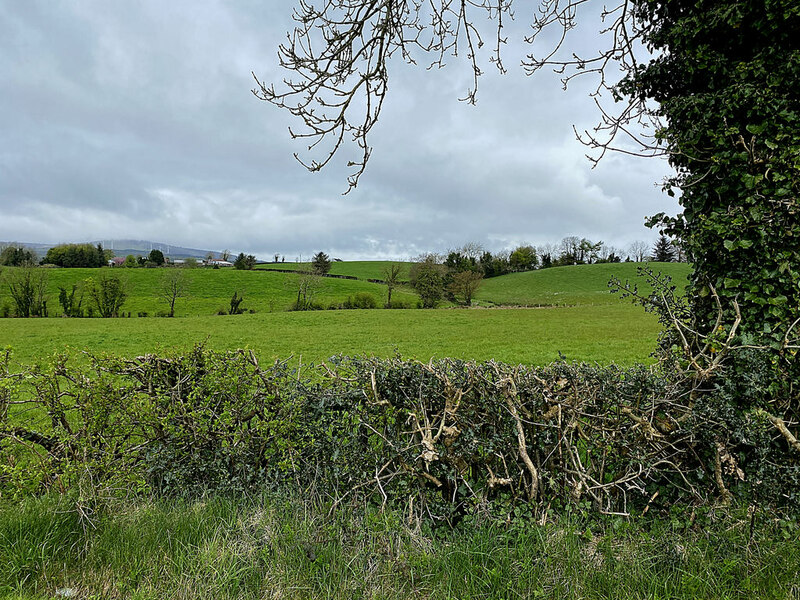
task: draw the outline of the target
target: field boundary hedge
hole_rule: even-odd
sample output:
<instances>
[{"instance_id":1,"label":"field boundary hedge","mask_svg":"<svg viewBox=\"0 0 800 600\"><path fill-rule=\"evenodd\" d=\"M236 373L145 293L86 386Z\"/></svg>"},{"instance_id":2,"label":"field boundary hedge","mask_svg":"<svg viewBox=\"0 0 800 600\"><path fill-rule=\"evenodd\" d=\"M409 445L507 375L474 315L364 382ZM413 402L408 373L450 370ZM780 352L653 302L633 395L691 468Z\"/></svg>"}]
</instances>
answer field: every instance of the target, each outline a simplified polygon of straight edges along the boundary
<instances>
[{"instance_id":1,"label":"field boundary hedge","mask_svg":"<svg viewBox=\"0 0 800 600\"><path fill-rule=\"evenodd\" d=\"M63 357L50 366L11 373L7 359L0 377L0 489L5 496L35 494L54 489L108 490L161 495L199 495L212 491L237 493L260 489L294 488L328 497L334 504L356 495L384 505L401 506L411 518L453 523L469 513L504 518L518 511L536 514L574 504L590 512L623 515L728 502L732 500L795 506L798 483L797 442L784 421L758 408L746 414L727 414L720 393L696 394L678 372L669 369L558 363L543 367L441 360L422 363L414 360L335 357L325 364L296 368L283 361L262 368L251 351L214 352L199 346L188 354L169 356L146 355L133 359L90 357L91 367L76 368Z\"/></svg>"}]
</instances>

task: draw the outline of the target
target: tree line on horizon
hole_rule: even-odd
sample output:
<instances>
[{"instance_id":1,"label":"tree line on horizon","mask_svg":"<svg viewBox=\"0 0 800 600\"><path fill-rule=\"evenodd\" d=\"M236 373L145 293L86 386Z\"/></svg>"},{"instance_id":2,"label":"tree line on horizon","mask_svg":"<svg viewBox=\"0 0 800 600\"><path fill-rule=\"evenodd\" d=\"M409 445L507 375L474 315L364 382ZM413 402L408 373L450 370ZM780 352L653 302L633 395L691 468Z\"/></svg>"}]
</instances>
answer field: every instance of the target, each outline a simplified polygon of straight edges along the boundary
<instances>
[{"instance_id":1,"label":"tree line on horizon","mask_svg":"<svg viewBox=\"0 0 800 600\"><path fill-rule=\"evenodd\" d=\"M633 242L622 250L601 241L597 242L575 236L567 236L558 243L535 246L524 244L509 250L502 250L495 253L488 251L479 243L471 242L444 255L432 252L420 255L437 257L437 262L447 262L450 268L469 260L473 266L479 264L481 272L487 277L540 268L581 264L624 262L643 262L649 260L660 262L686 261L679 244L662 235L652 248L647 242L639 240ZM51 265L64 268L94 268L106 266L109 260L116 257L113 250L104 248L102 244L80 243L59 244L50 248L41 260L33 250L18 242L0 246L0 266ZM145 255L128 254L121 266L130 268L162 266L169 263L169 259L158 248ZM232 262L235 269L252 270L258 261L255 255L241 252ZM196 258L184 258L185 266L193 267L199 264ZM224 249L221 254L224 260L229 260L230 252ZM312 258L312 263L319 258L319 253Z\"/></svg>"}]
</instances>

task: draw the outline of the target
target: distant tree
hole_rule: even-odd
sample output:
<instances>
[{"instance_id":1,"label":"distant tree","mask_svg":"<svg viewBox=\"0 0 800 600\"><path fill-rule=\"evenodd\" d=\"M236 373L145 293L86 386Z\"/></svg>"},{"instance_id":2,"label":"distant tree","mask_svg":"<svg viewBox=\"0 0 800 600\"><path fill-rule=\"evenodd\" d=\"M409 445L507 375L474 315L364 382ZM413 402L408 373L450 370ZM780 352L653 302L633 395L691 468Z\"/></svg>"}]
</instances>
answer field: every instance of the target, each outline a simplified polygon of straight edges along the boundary
<instances>
[{"instance_id":1,"label":"distant tree","mask_svg":"<svg viewBox=\"0 0 800 600\"><path fill-rule=\"evenodd\" d=\"M105 318L117 317L121 308L127 297L126 285L119 276L105 273L102 270L97 278L90 278L86 282L89 295L98 311L101 316Z\"/></svg>"},{"instance_id":2,"label":"distant tree","mask_svg":"<svg viewBox=\"0 0 800 600\"><path fill-rule=\"evenodd\" d=\"M595 242L582 237L579 247L579 263L592 264L597 262L602 252L603 245L603 241Z\"/></svg>"},{"instance_id":3,"label":"distant tree","mask_svg":"<svg viewBox=\"0 0 800 600\"><path fill-rule=\"evenodd\" d=\"M37 258L34 252L21 245L16 244L12 244L5 247L0 250L0 266L11 266L15 267L35 264Z\"/></svg>"},{"instance_id":4,"label":"distant tree","mask_svg":"<svg viewBox=\"0 0 800 600\"><path fill-rule=\"evenodd\" d=\"M484 248L481 243L476 242L472 241L466 243L460 248L458 252L462 255L472 260L473 264L478 261L484 252Z\"/></svg>"},{"instance_id":5,"label":"distant tree","mask_svg":"<svg viewBox=\"0 0 800 600\"><path fill-rule=\"evenodd\" d=\"M402 269L402 265L398 263L392 263L384 267L383 272L383 277L387 287L387 299L386 308L392 308L391 300L393 291L399 283L399 277Z\"/></svg>"},{"instance_id":6,"label":"distant tree","mask_svg":"<svg viewBox=\"0 0 800 600\"><path fill-rule=\"evenodd\" d=\"M670 241L666 236L662 235L658 239L653 248L652 260L658 262L673 262L675 259L675 250Z\"/></svg>"},{"instance_id":7,"label":"distant tree","mask_svg":"<svg viewBox=\"0 0 800 600\"><path fill-rule=\"evenodd\" d=\"M578 264L580 252L580 244L581 240L576 236L567 236L562 239L559 246L559 253L557 257L553 262L555 266L565 266Z\"/></svg>"},{"instance_id":8,"label":"distant tree","mask_svg":"<svg viewBox=\"0 0 800 600\"><path fill-rule=\"evenodd\" d=\"M234 261L233 265L235 269L242 270L252 270L256 263L256 257L253 255L245 255L244 253L240 253Z\"/></svg>"},{"instance_id":9,"label":"distant tree","mask_svg":"<svg viewBox=\"0 0 800 600\"><path fill-rule=\"evenodd\" d=\"M511 269L507 251L503 251L494 255L486 250L481 256L478 263L479 269L486 278L499 276L508 273Z\"/></svg>"},{"instance_id":10,"label":"distant tree","mask_svg":"<svg viewBox=\"0 0 800 600\"><path fill-rule=\"evenodd\" d=\"M126 256L122 266L126 268L139 268L140 264L136 256L130 254Z\"/></svg>"},{"instance_id":11,"label":"distant tree","mask_svg":"<svg viewBox=\"0 0 800 600\"><path fill-rule=\"evenodd\" d=\"M329 256L321 251L314 255L311 262L314 273L318 275L322 275L327 274L330 270L331 266L331 262Z\"/></svg>"},{"instance_id":12,"label":"distant tree","mask_svg":"<svg viewBox=\"0 0 800 600\"><path fill-rule=\"evenodd\" d=\"M279 253L275 253L273 256L273 261L274 263L278 263L279 261L279 257L280 257Z\"/></svg>"},{"instance_id":13,"label":"distant tree","mask_svg":"<svg viewBox=\"0 0 800 600\"><path fill-rule=\"evenodd\" d=\"M15 306L15 316L24 318L33 317L47 317L47 271L31 266L23 266L4 272L4 278Z\"/></svg>"},{"instance_id":14,"label":"distant tree","mask_svg":"<svg viewBox=\"0 0 800 600\"><path fill-rule=\"evenodd\" d=\"M313 309L313 299L315 294L321 283L321 276L312 270L305 270L300 273L295 281L297 288L297 296L295 301L290 310L303 311Z\"/></svg>"},{"instance_id":15,"label":"distant tree","mask_svg":"<svg viewBox=\"0 0 800 600\"><path fill-rule=\"evenodd\" d=\"M444 292L444 280L446 270L444 266L438 263L434 255L428 255L412 265L410 271L410 277L411 283L420 297L423 308L435 308L442 299Z\"/></svg>"},{"instance_id":16,"label":"distant tree","mask_svg":"<svg viewBox=\"0 0 800 600\"><path fill-rule=\"evenodd\" d=\"M242 314L246 309L240 306L243 300L243 292L234 291L230 301L229 314L232 315Z\"/></svg>"},{"instance_id":17,"label":"distant tree","mask_svg":"<svg viewBox=\"0 0 800 600\"><path fill-rule=\"evenodd\" d=\"M478 270L478 262L476 258L467 256L459 251L451 251L447 256L444 263L445 267L452 273L454 273L469 270Z\"/></svg>"},{"instance_id":18,"label":"distant tree","mask_svg":"<svg viewBox=\"0 0 800 600\"><path fill-rule=\"evenodd\" d=\"M230 250L226 249L224 249L220 254L220 259L224 261L228 261L229 260L231 255Z\"/></svg>"},{"instance_id":19,"label":"distant tree","mask_svg":"<svg viewBox=\"0 0 800 600\"><path fill-rule=\"evenodd\" d=\"M59 302L62 308L63 315L67 317L78 317L82 316L83 286L79 284L73 284L70 292L63 286L59 286Z\"/></svg>"},{"instance_id":20,"label":"distant tree","mask_svg":"<svg viewBox=\"0 0 800 600\"><path fill-rule=\"evenodd\" d=\"M482 273L467 270L453 274L451 283L448 287L448 291L455 297L461 300L465 306L471 306L473 295L481 285L483 277Z\"/></svg>"},{"instance_id":21,"label":"distant tree","mask_svg":"<svg viewBox=\"0 0 800 600\"><path fill-rule=\"evenodd\" d=\"M637 240L630 243L627 251L631 258L634 262L644 262L649 256L650 246L645 242L641 240Z\"/></svg>"},{"instance_id":22,"label":"distant tree","mask_svg":"<svg viewBox=\"0 0 800 600\"><path fill-rule=\"evenodd\" d=\"M512 271L526 271L534 269L538 263L538 259L535 248L529 245L524 245L516 248L512 251L509 257L509 264Z\"/></svg>"},{"instance_id":23,"label":"distant tree","mask_svg":"<svg viewBox=\"0 0 800 600\"><path fill-rule=\"evenodd\" d=\"M46 264L53 264L62 267L72 268L81 267L88 267L93 268L105 266L108 263L101 245L95 246L91 244L85 243L83 244L63 244L55 246L49 249L43 261Z\"/></svg>"},{"instance_id":24,"label":"distant tree","mask_svg":"<svg viewBox=\"0 0 800 600\"><path fill-rule=\"evenodd\" d=\"M177 299L187 296L191 282L190 278L183 269L170 268L163 271L158 288L158 298L169 305L169 317L174 317L175 304Z\"/></svg>"},{"instance_id":25,"label":"distant tree","mask_svg":"<svg viewBox=\"0 0 800 600\"><path fill-rule=\"evenodd\" d=\"M601 242L601 245L595 262L600 263L617 263L621 262L621 251L612 246L607 245Z\"/></svg>"},{"instance_id":26,"label":"distant tree","mask_svg":"<svg viewBox=\"0 0 800 600\"><path fill-rule=\"evenodd\" d=\"M183 268L193 269L198 267L198 260L194 257L188 257L184 259L183 264Z\"/></svg>"},{"instance_id":27,"label":"distant tree","mask_svg":"<svg viewBox=\"0 0 800 600\"><path fill-rule=\"evenodd\" d=\"M152 249L149 254L147 260L151 263L157 266L163 266L165 262L165 258L162 251L158 249Z\"/></svg>"}]
</instances>

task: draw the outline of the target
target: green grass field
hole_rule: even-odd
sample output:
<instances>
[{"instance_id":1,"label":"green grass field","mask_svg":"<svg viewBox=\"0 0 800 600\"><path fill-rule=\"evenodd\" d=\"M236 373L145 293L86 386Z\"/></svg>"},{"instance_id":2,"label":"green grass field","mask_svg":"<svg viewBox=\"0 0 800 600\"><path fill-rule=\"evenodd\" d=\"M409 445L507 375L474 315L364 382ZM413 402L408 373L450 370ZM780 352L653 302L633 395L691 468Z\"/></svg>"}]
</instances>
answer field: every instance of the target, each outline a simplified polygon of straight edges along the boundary
<instances>
[{"instance_id":1,"label":"green grass field","mask_svg":"<svg viewBox=\"0 0 800 600\"><path fill-rule=\"evenodd\" d=\"M484 280L476 295L476 299L482 302L496 304L528 306L545 305L571 305L614 304L618 302L618 297L609 292L608 282L615 277L624 283L627 280L639 284L640 290L645 291L650 289L637 274L637 263L619 263L614 264L579 265L546 269L521 273L514 273L499 277ZM656 272L660 272L671 277L680 290L685 287L690 270L689 266L683 263L650 263L650 267Z\"/></svg>"},{"instance_id":2,"label":"green grass field","mask_svg":"<svg viewBox=\"0 0 800 600\"><path fill-rule=\"evenodd\" d=\"M252 348L263 361L293 356L306 362L318 362L338 353L392 356L396 351L409 358L450 357L479 360L494 359L510 363L545 364L557 359L560 351L569 359L625 364L648 360L656 339L659 327L655 319L638 308L620 302L616 305L545 309L511 309L371 310L288 312L230 316L200 316L180 318L80 319L0 319L0 347L13 346L15 362L27 364L42 360L57 352L89 351L129 356L173 348L190 348L193 344L206 341L212 349Z\"/></svg>"},{"instance_id":3,"label":"green grass field","mask_svg":"<svg viewBox=\"0 0 800 600\"><path fill-rule=\"evenodd\" d=\"M560 352L569 359L624 364L648 360L660 328L653 316L608 292L608 278L635 279L636 264L564 267L510 275L486 280L478 295L482 304L550 305L539 309L498 309L378 310L286 312L296 295L298 275L269 272L201 269L186 270L193 281L189 297L178 301L175 319L135 317L140 311L153 315L168 308L155 297L161 269L120 269L121 275L126 278L130 296L123 308L133 318L107 319L0 319L0 347L12 345L16 363L37 362L59 352L91 351L127 356L175 348L187 348L201 341L216 349L252 348L264 361L291 356L316 363L338 353L386 356L399 352L404 356L422 359L451 356L456 358L542 365L558 358ZM381 305L385 300L385 286L362 281L322 278L315 299L325 306L359 292L371 293ZM57 301L57 289L99 274L97 269L49 269L50 315L61 313ZM217 316L216 311L227 308L233 290L245 293L243 306L257 313L232 316ZM681 282L689 271L687 265L656 265ZM417 297L407 287L396 292L394 297L414 306ZM381 269L384 263L358 263L352 272L367 273ZM0 303L9 302L8 292L3 288ZM350 263L335 263L343 268Z\"/></svg>"},{"instance_id":4,"label":"green grass field","mask_svg":"<svg viewBox=\"0 0 800 600\"><path fill-rule=\"evenodd\" d=\"M220 310L227 310L234 290L244 296L243 307L261 312L286 311L296 298L300 275L259 271L243 271L231 269L200 269L183 270L191 281L187 297L178 300L176 306L176 316L203 315L214 315ZM168 310L167 304L158 299L159 281L165 270L159 269L103 269L103 273L119 275L125 282L129 296L122 309L135 315L145 311L151 316ZM386 288L382 285L368 282L330 278L320 278L313 299L325 307L334 302L341 302L348 296L363 292L373 295L379 306L386 302ZM48 303L49 311L52 316L60 315L61 308L58 302L59 287L63 286L70 290L72 285L97 276L101 269L53 269L47 270L50 299ZM393 299L416 305L416 295L409 289L395 290ZM4 285L0 293L0 304L12 304ZM88 297L84 301L86 307L89 302Z\"/></svg>"},{"instance_id":5,"label":"green grass field","mask_svg":"<svg viewBox=\"0 0 800 600\"><path fill-rule=\"evenodd\" d=\"M398 261L344 261L342 262L332 262L330 273L337 275L345 275L352 276L362 279L385 279L384 269L393 264L401 264L400 280L407 280L411 263ZM285 262L287 263L270 263L257 266L256 269L265 269L298 270L310 268L310 263Z\"/></svg>"}]
</instances>

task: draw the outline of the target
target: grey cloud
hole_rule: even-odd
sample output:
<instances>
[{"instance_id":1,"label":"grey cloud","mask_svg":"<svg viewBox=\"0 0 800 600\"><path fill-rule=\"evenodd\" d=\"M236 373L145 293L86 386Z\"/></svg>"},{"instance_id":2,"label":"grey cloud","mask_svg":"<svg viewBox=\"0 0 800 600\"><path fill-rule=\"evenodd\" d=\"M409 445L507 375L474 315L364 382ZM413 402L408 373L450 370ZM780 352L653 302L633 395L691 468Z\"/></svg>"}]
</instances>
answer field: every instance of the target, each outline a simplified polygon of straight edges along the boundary
<instances>
[{"instance_id":1,"label":"grey cloud","mask_svg":"<svg viewBox=\"0 0 800 600\"><path fill-rule=\"evenodd\" d=\"M592 171L571 131L591 127L598 117L583 83L563 94L556 75L544 73L530 80L516 69L520 51L506 59L510 74L503 78L489 69L482 79L477 107L457 102L470 83L469 73L458 59L443 71L394 65L384 114L373 135L374 157L358 188L345 197L346 157L339 158L324 173L308 174L291 156L304 145L288 138L289 116L253 98L251 70L266 80L280 80L275 51L288 26L292 7L279 1L207 2L80 2L29 0L8 6L0 17L0 210L0 240L61 241L120 237L149 239L188 246L240 250L267 257L278 251L291 257L323 249L343 258L412 256L426 250L443 250L473 239L487 244L545 243L573 233L620 244L655 235L641 227L644 215L678 208L652 184L669 172L665 163L611 157Z\"/></svg>"}]
</instances>

